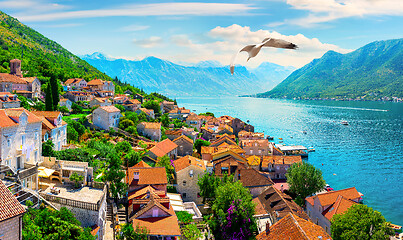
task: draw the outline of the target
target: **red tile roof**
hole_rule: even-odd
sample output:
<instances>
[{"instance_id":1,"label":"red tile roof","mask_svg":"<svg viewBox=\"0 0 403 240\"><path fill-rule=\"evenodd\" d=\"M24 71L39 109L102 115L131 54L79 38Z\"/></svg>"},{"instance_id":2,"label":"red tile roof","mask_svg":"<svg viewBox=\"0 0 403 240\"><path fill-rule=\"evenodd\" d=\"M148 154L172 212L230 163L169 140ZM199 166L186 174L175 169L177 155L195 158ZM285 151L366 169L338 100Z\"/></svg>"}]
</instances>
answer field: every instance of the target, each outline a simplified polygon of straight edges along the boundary
<instances>
[{"instance_id":1,"label":"red tile roof","mask_svg":"<svg viewBox=\"0 0 403 240\"><path fill-rule=\"evenodd\" d=\"M141 161L133 166L135 168L142 168L151 167L151 166L147 164L147 163L142 160L143 161Z\"/></svg>"},{"instance_id":2,"label":"red tile roof","mask_svg":"<svg viewBox=\"0 0 403 240\"><path fill-rule=\"evenodd\" d=\"M274 183L271 179L264 176L254 169L240 169L239 171L240 175L240 179L239 180L245 188L246 187L252 187L265 186L269 186L274 185Z\"/></svg>"},{"instance_id":3,"label":"red tile roof","mask_svg":"<svg viewBox=\"0 0 403 240\"><path fill-rule=\"evenodd\" d=\"M313 207L314 203L314 199L318 198L321 205L323 206L327 206L332 204L335 203L339 195L344 197L345 198L350 200L360 198L361 196L354 186L353 187L345 189L336 191L331 191L326 193L320 194L318 194L314 196L306 198L306 202L307 200Z\"/></svg>"},{"instance_id":4,"label":"red tile roof","mask_svg":"<svg viewBox=\"0 0 403 240\"><path fill-rule=\"evenodd\" d=\"M16 198L4 184L0 179L0 222L14 217L24 213L26 211L25 210L21 204L20 204Z\"/></svg>"},{"instance_id":5,"label":"red tile roof","mask_svg":"<svg viewBox=\"0 0 403 240\"><path fill-rule=\"evenodd\" d=\"M322 215L323 215L330 221L334 215L338 214L342 214L347 211L350 207L358 203L352 201L345 198L340 195L339 195L336 201L336 202L323 212L322 211Z\"/></svg>"},{"instance_id":6,"label":"red tile roof","mask_svg":"<svg viewBox=\"0 0 403 240\"><path fill-rule=\"evenodd\" d=\"M146 129L161 129L161 123L157 122L142 122L139 124L142 124L145 128Z\"/></svg>"},{"instance_id":7,"label":"red tile roof","mask_svg":"<svg viewBox=\"0 0 403 240\"><path fill-rule=\"evenodd\" d=\"M19 118L22 113L24 112L27 114L28 118L28 123L30 123L41 122L42 120L27 110L23 108L10 108L8 109L0 109L0 127L7 127L14 126L18 125Z\"/></svg>"},{"instance_id":8,"label":"red tile roof","mask_svg":"<svg viewBox=\"0 0 403 240\"><path fill-rule=\"evenodd\" d=\"M263 156L262 165L263 167L267 167L269 163L270 164L286 164L290 165L296 163L302 162L302 160L301 156L289 156L272 155L268 156Z\"/></svg>"},{"instance_id":9,"label":"red tile roof","mask_svg":"<svg viewBox=\"0 0 403 240\"><path fill-rule=\"evenodd\" d=\"M127 183L130 184L133 182L134 176L134 172L138 172L139 174L139 179L137 183L137 185L144 185L163 184L167 184L167 177L165 168L163 167L148 168L148 167L144 168L140 168L130 167L132 168L128 168L126 176Z\"/></svg>"},{"instance_id":10,"label":"red tile roof","mask_svg":"<svg viewBox=\"0 0 403 240\"><path fill-rule=\"evenodd\" d=\"M0 82L9 82L17 84L27 84L27 82L21 78L15 75L7 73L0 73Z\"/></svg>"},{"instance_id":11,"label":"red tile roof","mask_svg":"<svg viewBox=\"0 0 403 240\"><path fill-rule=\"evenodd\" d=\"M178 145L168 139L166 139L158 143L152 148L149 150L153 153L158 157L162 157L172 151L178 147Z\"/></svg>"},{"instance_id":12,"label":"red tile roof","mask_svg":"<svg viewBox=\"0 0 403 240\"><path fill-rule=\"evenodd\" d=\"M87 83L87 86L102 85L104 84L104 81L100 79L94 79L90 81Z\"/></svg>"},{"instance_id":13,"label":"red tile roof","mask_svg":"<svg viewBox=\"0 0 403 240\"><path fill-rule=\"evenodd\" d=\"M172 140L174 143L179 140L182 139L186 140L188 142L193 145L193 140L188 137L184 135L182 135L176 138L177 139Z\"/></svg>"},{"instance_id":14,"label":"red tile roof","mask_svg":"<svg viewBox=\"0 0 403 240\"><path fill-rule=\"evenodd\" d=\"M120 110L114 106L112 105L110 106L106 106L98 107L98 108L103 110L109 113L118 112L120 112Z\"/></svg>"},{"instance_id":15,"label":"red tile roof","mask_svg":"<svg viewBox=\"0 0 403 240\"><path fill-rule=\"evenodd\" d=\"M203 170L206 170L206 168L203 160L187 155L174 161L174 164L176 172L186 168L191 165L195 166Z\"/></svg>"},{"instance_id":16,"label":"red tile roof","mask_svg":"<svg viewBox=\"0 0 403 240\"><path fill-rule=\"evenodd\" d=\"M305 220L293 214L290 213L276 223L271 226L269 231L265 231L256 236L256 240L316 240L320 239L325 240L331 240L331 238L323 229L323 228L313 223L308 220Z\"/></svg>"}]
</instances>

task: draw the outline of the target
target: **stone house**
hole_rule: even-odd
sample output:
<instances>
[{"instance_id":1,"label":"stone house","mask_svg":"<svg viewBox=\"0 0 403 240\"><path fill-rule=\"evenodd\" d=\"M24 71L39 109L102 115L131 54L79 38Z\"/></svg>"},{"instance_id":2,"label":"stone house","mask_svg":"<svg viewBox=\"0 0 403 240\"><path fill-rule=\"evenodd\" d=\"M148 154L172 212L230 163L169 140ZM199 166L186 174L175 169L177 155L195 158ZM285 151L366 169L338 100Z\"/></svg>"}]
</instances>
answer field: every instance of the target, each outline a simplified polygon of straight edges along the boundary
<instances>
[{"instance_id":1,"label":"stone house","mask_svg":"<svg viewBox=\"0 0 403 240\"><path fill-rule=\"evenodd\" d=\"M174 161L175 172L176 172L177 185L176 190L181 194L182 198L185 202L195 202L198 206L202 205L202 197L200 197L200 191L199 187L197 183L199 178L203 176L206 172L206 167L204 161L202 160L188 155L178 159Z\"/></svg>"},{"instance_id":2,"label":"stone house","mask_svg":"<svg viewBox=\"0 0 403 240\"><path fill-rule=\"evenodd\" d=\"M93 79L87 83L87 87L91 90L90 91L96 92L99 91L111 91L113 96L115 91L115 87L113 83L114 82L109 81L105 81L100 79Z\"/></svg>"},{"instance_id":3,"label":"stone house","mask_svg":"<svg viewBox=\"0 0 403 240\"><path fill-rule=\"evenodd\" d=\"M137 130L139 134L152 140L156 141L160 141L161 137L161 123L151 122L142 122L137 125Z\"/></svg>"},{"instance_id":4,"label":"stone house","mask_svg":"<svg viewBox=\"0 0 403 240\"><path fill-rule=\"evenodd\" d=\"M35 170L35 165L42 161L42 140L42 120L34 114L23 108L12 108L8 109L0 109L0 157L2 165L8 166L15 174L19 169L21 184L21 186L36 190L38 186L38 179L37 170ZM32 168L32 171L27 171Z\"/></svg>"},{"instance_id":5,"label":"stone house","mask_svg":"<svg viewBox=\"0 0 403 240\"><path fill-rule=\"evenodd\" d=\"M165 101L161 102L161 105L162 111L161 111L164 115L164 113L168 113L169 112L177 107L174 102L167 101L163 100Z\"/></svg>"},{"instance_id":6,"label":"stone house","mask_svg":"<svg viewBox=\"0 0 403 240\"><path fill-rule=\"evenodd\" d=\"M113 97L114 93L115 92L110 91L106 91L102 90L103 91L96 91L95 94L97 97L105 98L108 97Z\"/></svg>"},{"instance_id":7,"label":"stone house","mask_svg":"<svg viewBox=\"0 0 403 240\"><path fill-rule=\"evenodd\" d=\"M141 107L141 103L136 99L126 99L121 105L124 107L126 111L131 111L135 112L137 110Z\"/></svg>"},{"instance_id":8,"label":"stone house","mask_svg":"<svg viewBox=\"0 0 403 240\"><path fill-rule=\"evenodd\" d=\"M236 118L232 120L232 122L231 126L233 130L233 135L234 133L237 137L240 131L244 130L248 132L254 132L254 127L251 125L244 122L238 118Z\"/></svg>"},{"instance_id":9,"label":"stone house","mask_svg":"<svg viewBox=\"0 0 403 240\"><path fill-rule=\"evenodd\" d=\"M27 90L31 92L31 98L37 98L41 97L41 84L37 77L29 77L27 78L23 78L27 83Z\"/></svg>"},{"instance_id":10,"label":"stone house","mask_svg":"<svg viewBox=\"0 0 403 240\"><path fill-rule=\"evenodd\" d=\"M319 194L309 197L305 199L306 209L307 214L312 220L316 224L320 226L329 234L331 233L331 224L330 219L336 214L341 214L345 212L350 207L362 201L361 194L357 191L355 187L351 187L346 189Z\"/></svg>"},{"instance_id":11,"label":"stone house","mask_svg":"<svg viewBox=\"0 0 403 240\"><path fill-rule=\"evenodd\" d=\"M302 160L301 156L286 156L270 155L272 156L267 156L259 157L262 159L260 169L265 172L269 175L271 179L286 179L285 174L286 174L288 169L292 164L296 163L300 163L303 161Z\"/></svg>"},{"instance_id":12,"label":"stone house","mask_svg":"<svg viewBox=\"0 0 403 240\"><path fill-rule=\"evenodd\" d=\"M61 107L63 106L67 107L68 110L71 111L72 101L68 99L64 98L61 98L59 102L59 106Z\"/></svg>"},{"instance_id":13,"label":"stone house","mask_svg":"<svg viewBox=\"0 0 403 240\"><path fill-rule=\"evenodd\" d=\"M32 112L42 120L42 137L43 143L50 139L54 145L54 150L58 151L62 150L62 146L67 145L67 123L62 120L62 116L61 112L55 111L36 111Z\"/></svg>"},{"instance_id":14,"label":"stone house","mask_svg":"<svg viewBox=\"0 0 403 240\"><path fill-rule=\"evenodd\" d=\"M110 127L117 127L119 126L119 122L122 115L119 109L114 106L102 106L104 107L99 107L93 111L92 116L92 120L95 126L100 127L100 128L105 130L109 130Z\"/></svg>"},{"instance_id":15,"label":"stone house","mask_svg":"<svg viewBox=\"0 0 403 240\"><path fill-rule=\"evenodd\" d=\"M100 107L106 106L110 106L112 105L112 101L108 98L107 97L103 98L98 97L94 97L90 102L90 104L89 102L91 108L97 106L102 106Z\"/></svg>"},{"instance_id":16,"label":"stone house","mask_svg":"<svg viewBox=\"0 0 403 240\"><path fill-rule=\"evenodd\" d=\"M154 110L152 109L140 108L135 111L137 114L141 114L142 112L148 116L146 117L152 118L150 119L155 119L155 117Z\"/></svg>"},{"instance_id":17,"label":"stone house","mask_svg":"<svg viewBox=\"0 0 403 240\"><path fill-rule=\"evenodd\" d=\"M180 129L183 135L184 135L191 138L194 141L196 141L197 135L198 137L199 132L194 131L194 129L193 128L189 128L182 126L182 128Z\"/></svg>"},{"instance_id":18,"label":"stone house","mask_svg":"<svg viewBox=\"0 0 403 240\"><path fill-rule=\"evenodd\" d=\"M256 197L269 187L274 185L274 182L269 178L261 174L256 170L251 168L247 169L241 169L239 170L239 174L237 177L244 187L248 188L252 196L252 197Z\"/></svg>"},{"instance_id":19,"label":"stone house","mask_svg":"<svg viewBox=\"0 0 403 240\"><path fill-rule=\"evenodd\" d=\"M270 147L269 141L266 139L262 139L260 140L241 140L240 142L240 146L241 146L244 151L245 149L246 154L250 155L265 156L270 155L272 151Z\"/></svg>"},{"instance_id":20,"label":"stone house","mask_svg":"<svg viewBox=\"0 0 403 240\"><path fill-rule=\"evenodd\" d=\"M146 153L147 155L156 160L161 157L166 156L170 157L170 159L174 159L177 157L178 145L176 144L172 141L168 139L162 140L164 141L159 142Z\"/></svg>"},{"instance_id":21,"label":"stone house","mask_svg":"<svg viewBox=\"0 0 403 240\"><path fill-rule=\"evenodd\" d=\"M84 101L88 101L88 102L92 100L94 96L93 95L92 93L83 91L68 91L65 95L64 93L64 97L67 98L73 102Z\"/></svg>"},{"instance_id":22,"label":"stone house","mask_svg":"<svg viewBox=\"0 0 403 240\"><path fill-rule=\"evenodd\" d=\"M166 135L168 139L173 140L181 136L182 134L182 130L180 129L173 129L171 130L167 130L165 131L165 135Z\"/></svg>"},{"instance_id":23,"label":"stone house","mask_svg":"<svg viewBox=\"0 0 403 240\"><path fill-rule=\"evenodd\" d=\"M181 156L192 155L193 151L193 140L188 137L184 135L181 135L181 136L173 140L174 143L178 145L177 154L179 156Z\"/></svg>"},{"instance_id":24,"label":"stone house","mask_svg":"<svg viewBox=\"0 0 403 240\"><path fill-rule=\"evenodd\" d=\"M288 213L288 214L276 223L275 225L264 227L263 231L258 231L260 232L256 237L257 240L282 239L286 239L283 237L287 236L287 239L291 240L310 239L314 240L315 239L328 240L332 239L329 234L324 231L318 226L306 219L302 218L297 215L292 213Z\"/></svg>"},{"instance_id":25,"label":"stone house","mask_svg":"<svg viewBox=\"0 0 403 240\"><path fill-rule=\"evenodd\" d=\"M142 95L138 94L134 94L133 97L133 99L138 99L136 100L140 101L141 105L143 103L144 99L144 97Z\"/></svg>"},{"instance_id":26,"label":"stone house","mask_svg":"<svg viewBox=\"0 0 403 240\"><path fill-rule=\"evenodd\" d=\"M5 185L0 179L0 238L3 240L22 240L22 227L23 225L22 218L25 212L24 208L17 199Z\"/></svg>"},{"instance_id":27,"label":"stone house","mask_svg":"<svg viewBox=\"0 0 403 240\"><path fill-rule=\"evenodd\" d=\"M201 127L202 138L207 141L211 140L213 138L214 130L207 127Z\"/></svg>"},{"instance_id":28,"label":"stone house","mask_svg":"<svg viewBox=\"0 0 403 240\"><path fill-rule=\"evenodd\" d=\"M258 195L259 196L253 200L256 204L257 209L259 206L263 208L265 212L267 212L270 216L270 222L274 224L284 217L291 213L292 213L304 219L309 220L308 216L299 205L294 202L291 197L275 188L274 186L269 186L271 187L266 188L262 193Z\"/></svg>"},{"instance_id":29,"label":"stone house","mask_svg":"<svg viewBox=\"0 0 403 240\"><path fill-rule=\"evenodd\" d=\"M183 107L181 108L176 108L168 112L168 117L172 119L178 119L182 121L187 119L186 118L190 115L190 110Z\"/></svg>"},{"instance_id":30,"label":"stone house","mask_svg":"<svg viewBox=\"0 0 403 240\"><path fill-rule=\"evenodd\" d=\"M129 167L126 172L126 183L128 186L128 200L132 194L139 190L149 186L157 190L162 191L166 193L167 189L167 184L168 184L166 172L164 167L156 167L152 168L148 166L143 167ZM130 206L130 201L129 204Z\"/></svg>"},{"instance_id":31,"label":"stone house","mask_svg":"<svg viewBox=\"0 0 403 240\"><path fill-rule=\"evenodd\" d=\"M213 167L212 171L218 176L229 175L234 175L235 179L238 175L239 174L239 170L248 168L246 159L231 150L227 150L227 151L218 152L214 154L213 153L212 159Z\"/></svg>"},{"instance_id":32,"label":"stone house","mask_svg":"<svg viewBox=\"0 0 403 240\"><path fill-rule=\"evenodd\" d=\"M187 123L190 127L195 128L199 131L200 131L201 125L201 120L197 114L191 113L186 119L186 125Z\"/></svg>"},{"instance_id":33,"label":"stone house","mask_svg":"<svg viewBox=\"0 0 403 240\"><path fill-rule=\"evenodd\" d=\"M20 102L21 102L18 98L17 94L12 94L8 92L0 92L0 109L15 108L19 108L20 106Z\"/></svg>"},{"instance_id":34,"label":"stone house","mask_svg":"<svg viewBox=\"0 0 403 240\"><path fill-rule=\"evenodd\" d=\"M84 79L76 78L72 78L74 79L69 79L64 82L64 91L73 91L78 90L76 91L81 91L85 88L87 87L87 83Z\"/></svg>"},{"instance_id":35,"label":"stone house","mask_svg":"<svg viewBox=\"0 0 403 240\"><path fill-rule=\"evenodd\" d=\"M248 132L244 130L243 130L238 133L238 138L241 140L260 140L264 139L264 133L254 132Z\"/></svg>"},{"instance_id":36,"label":"stone house","mask_svg":"<svg viewBox=\"0 0 403 240\"><path fill-rule=\"evenodd\" d=\"M124 103L125 101L129 99L129 97L125 94L116 94L113 98L113 103L114 105L118 104L120 105Z\"/></svg>"}]
</instances>

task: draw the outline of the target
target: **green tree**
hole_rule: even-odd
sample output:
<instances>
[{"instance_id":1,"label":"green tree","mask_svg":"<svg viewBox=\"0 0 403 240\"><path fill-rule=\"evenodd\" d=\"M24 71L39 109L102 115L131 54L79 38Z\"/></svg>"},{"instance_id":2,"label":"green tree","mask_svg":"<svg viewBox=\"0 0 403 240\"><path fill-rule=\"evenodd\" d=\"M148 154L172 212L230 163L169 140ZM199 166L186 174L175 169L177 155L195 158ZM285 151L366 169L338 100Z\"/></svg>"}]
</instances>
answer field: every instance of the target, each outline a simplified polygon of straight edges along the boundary
<instances>
[{"instance_id":1,"label":"green tree","mask_svg":"<svg viewBox=\"0 0 403 240\"><path fill-rule=\"evenodd\" d=\"M184 224L188 224L192 222L193 219L191 218L194 216L186 211L178 211L176 212L175 213L178 219L178 221Z\"/></svg>"},{"instance_id":2,"label":"green tree","mask_svg":"<svg viewBox=\"0 0 403 240\"><path fill-rule=\"evenodd\" d=\"M142 158L141 157L141 153L134 151L130 151L129 153L124 156L125 162L127 167L131 167L140 162Z\"/></svg>"},{"instance_id":3,"label":"green tree","mask_svg":"<svg viewBox=\"0 0 403 240\"><path fill-rule=\"evenodd\" d=\"M72 110L73 113L75 114L79 114L83 112L83 107L73 102L71 106Z\"/></svg>"},{"instance_id":4,"label":"green tree","mask_svg":"<svg viewBox=\"0 0 403 240\"><path fill-rule=\"evenodd\" d=\"M117 108L122 112L126 112L126 109L121 105L116 104L115 107Z\"/></svg>"},{"instance_id":5,"label":"green tree","mask_svg":"<svg viewBox=\"0 0 403 240\"><path fill-rule=\"evenodd\" d=\"M248 189L244 188L238 180L237 182L228 182L218 187L216 191L216 197L212 206L213 216L209 223L215 238L216 239L253 239L253 238L257 231L257 225L254 217L255 211L255 206L252 200L252 196Z\"/></svg>"},{"instance_id":6,"label":"green tree","mask_svg":"<svg viewBox=\"0 0 403 240\"><path fill-rule=\"evenodd\" d=\"M74 181L75 183L75 188L78 188L79 186L79 182L82 181L83 181L84 177L85 176L80 175L75 172L70 176L69 180L70 178L70 181Z\"/></svg>"},{"instance_id":7,"label":"green tree","mask_svg":"<svg viewBox=\"0 0 403 240\"><path fill-rule=\"evenodd\" d=\"M196 240L201 239L203 235L202 234L200 230L199 230L195 224L187 224L181 228L182 237L187 240Z\"/></svg>"},{"instance_id":8,"label":"green tree","mask_svg":"<svg viewBox=\"0 0 403 240\"><path fill-rule=\"evenodd\" d=\"M69 113L69 109L65 106L59 106L58 109L60 111L63 113Z\"/></svg>"},{"instance_id":9,"label":"green tree","mask_svg":"<svg viewBox=\"0 0 403 240\"><path fill-rule=\"evenodd\" d=\"M200 191L200 196L203 197L203 203L206 203L211 204L214 200L216 196L216 191L218 187L224 184L231 182L233 182L234 179L232 175L230 176L225 175L222 179L214 175L214 173L211 174L207 172L205 172L205 174L199 178L197 183L199 187Z\"/></svg>"},{"instance_id":10,"label":"green tree","mask_svg":"<svg viewBox=\"0 0 403 240\"><path fill-rule=\"evenodd\" d=\"M322 171L316 168L312 165L306 162L302 162L300 163L296 163L292 165L288 170L286 174L287 182L291 188L288 190L296 195L296 203L302 206L304 203L306 197L315 193L323 189L326 184L322 176Z\"/></svg>"},{"instance_id":11,"label":"green tree","mask_svg":"<svg viewBox=\"0 0 403 240\"><path fill-rule=\"evenodd\" d=\"M169 127L170 123L170 120L167 113L163 114L160 118L160 121L163 127L167 127L165 128Z\"/></svg>"},{"instance_id":12,"label":"green tree","mask_svg":"<svg viewBox=\"0 0 403 240\"><path fill-rule=\"evenodd\" d=\"M135 228L134 230L132 224L124 224L121 228L120 234L117 235L117 239L120 240L146 240L149 238L147 237L149 232L147 228L139 226L136 226L136 230Z\"/></svg>"},{"instance_id":13,"label":"green tree","mask_svg":"<svg viewBox=\"0 0 403 240\"><path fill-rule=\"evenodd\" d=\"M25 240L35 240L39 239L48 240L62 239L81 240L95 240L95 237L90 234L90 230L87 228L83 230L80 225L80 223L68 209L63 206L59 211L55 210L50 210L47 208L41 209L29 208L23 217L23 221L22 238Z\"/></svg>"},{"instance_id":14,"label":"green tree","mask_svg":"<svg viewBox=\"0 0 403 240\"><path fill-rule=\"evenodd\" d=\"M347 211L342 214L334 215L331 221L331 235L334 240L342 240L346 239L355 240L385 240L389 239L389 235L393 235L393 230L389 226L385 219L380 212L376 211L369 207L365 205L361 204L357 204L350 207Z\"/></svg>"},{"instance_id":15,"label":"green tree","mask_svg":"<svg viewBox=\"0 0 403 240\"><path fill-rule=\"evenodd\" d=\"M136 126L130 126L126 128L125 131L135 136L138 135Z\"/></svg>"},{"instance_id":16,"label":"green tree","mask_svg":"<svg viewBox=\"0 0 403 240\"><path fill-rule=\"evenodd\" d=\"M45 107L46 111L53 111L53 98L51 90L52 91L50 84L48 84L46 88L45 95Z\"/></svg>"},{"instance_id":17,"label":"green tree","mask_svg":"<svg viewBox=\"0 0 403 240\"><path fill-rule=\"evenodd\" d=\"M132 147L130 143L126 141L121 141L123 142L118 142L115 146L116 151L119 153L125 153L127 154L131 152L132 150L133 152Z\"/></svg>"},{"instance_id":18,"label":"green tree","mask_svg":"<svg viewBox=\"0 0 403 240\"><path fill-rule=\"evenodd\" d=\"M109 151L107 156L106 157L106 161L107 159L108 166L106 174L106 180L109 181L110 185L110 189L113 199L114 197L116 202L119 197L125 196L124 195L126 194L126 190L127 186L126 185L123 181L126 175L124 171L121 170L123 163L122 159L115 149L114 148L110 151Z\"/></svg>"},{"instance_id":19,"label":"green tree","mask_svg":"<svg viewBox=\"0 0 403 240\"><path fill-rule=\"evenodd\" d=\"M154 110L154 114L157 115L161 113L161 111L159 103L156 101L152 100L150 101L145 102L141 105L145 108Z\"/></svg>"},{"instance_id":20,"label":"green tree","mask_svg":"<svg viewBox=\"0 0 403 240\"><path fill-rule=\"evenodd\" d=\"M134 126L134 122L132 120L124 118L123 116L120 120L119 124L119 128L124 130L125 129L129 127L130 126Z\"/></svg>"},{"instance_id":21,"label":"green tree","mask_svg":"<svg viewBox=\"0 0 403 240\"><path fill-rule=\"evenodd\" d=\"M53 152L54 145L52 141L50 140L48 140L42 144L42 155L46 157L53 156L54 154L54 150Z\"/></svg>"},{"instance_id":22,"label":"green tree","mask_svg":"<svg viewBox=\"0 0 403 240\"><path fill-rule=\"evenodd\" d=\"M169 183L173 183L174 176L175 170L173 166L173 162L169 157L165 155L166 156L160 157L157 160L156 167L165 167L167 176L167 179Z\"/></svg>"},{"instance_id":23,"label":"green tree","mask_svg":"<svg viewBox=\"0 0 403 240\"><path fill-rule=\"evenodd\" d=\"M201 153L201 147L204 146L209 146L211 143L202 139L196 139L196 141L194 143L194 147L197 151L200 155Z\"/></svg>"},{"instance_id":24,"label":"green tree","mask_svg":"<svg viewBox=\"0 0 403 240\"><path fill-rule=\"evenodd\" d=\"M78 141L79 135L77 131L70 125L68 125L67 128L67 140L70 141Z\"/></svg>"},{"instance_id":25,"label":"green tree","mask_svg":"<svg viewBox=\"0 0 403 240\"><path fill-rule=\"evenodd\" d=\"M55 110L56 110L60 99L59 93L60 94L59 90L59 86L57 78L55 74L51 74L53 75L50 78L50 79L49 83L51 87L52 101L53 106L52 109Z\"/></svg>"}]
</instances>

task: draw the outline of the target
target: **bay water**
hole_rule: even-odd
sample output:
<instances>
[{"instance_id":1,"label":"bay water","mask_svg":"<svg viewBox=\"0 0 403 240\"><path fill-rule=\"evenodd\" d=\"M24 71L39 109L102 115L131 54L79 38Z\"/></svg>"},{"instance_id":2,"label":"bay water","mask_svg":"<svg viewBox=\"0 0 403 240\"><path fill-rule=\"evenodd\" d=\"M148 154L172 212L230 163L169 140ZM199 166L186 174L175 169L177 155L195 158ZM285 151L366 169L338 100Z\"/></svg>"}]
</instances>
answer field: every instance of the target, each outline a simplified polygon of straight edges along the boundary
<instances>
[{"instance_id":1,"label":"bay water","mask_svg":"<svg viewBox=\"0 0 403 240\"><path fill-rule=\"evenodd\" d=\"M282 137L285 145L301 145L315 148L316 152L310 152L307 161L322 170L324 178L328 184L336 190L352 187L356 187L358 191L364 194L364 203L385 215L386 220L399 225L403 225L403 135L403 103L381 102L300 100L288 100L230 97L189 97L177 99L178 105L185 107L197 113L209 111L217 116L226 115L239 118L245 122L249 120L257 132L263 132L267 135L273 136L276 143ZM349 125L342 125L341 121L347 121Z\"/></svg>"}]
</instances>

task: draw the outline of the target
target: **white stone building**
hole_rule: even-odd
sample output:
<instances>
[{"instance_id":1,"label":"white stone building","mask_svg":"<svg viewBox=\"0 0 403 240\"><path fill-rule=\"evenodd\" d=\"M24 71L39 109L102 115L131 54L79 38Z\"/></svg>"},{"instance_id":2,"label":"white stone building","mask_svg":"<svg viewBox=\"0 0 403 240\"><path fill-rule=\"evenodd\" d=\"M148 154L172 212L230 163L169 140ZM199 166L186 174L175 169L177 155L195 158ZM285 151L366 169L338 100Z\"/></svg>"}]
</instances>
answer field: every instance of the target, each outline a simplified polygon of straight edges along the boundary
<instances>
[{"instance_id":1,"label":"white stone building","mask_svg":"<svg viewBox=\"0 0 403 240\"><path fill-rule=\"evenodd\" d=\"M119 109L114 106L102 106L104 107L99 107L93 111L92 118L94 125L101 128L105 130L109 130L110 127L118 127L120 118L122 115Z\"/></svg>"},{"instance_id":2,"label":"white stone building","mask_svg":"<svg viewBox=\"0 0 403 240\"><path fill-rule=\"evenodd\" d=\"M63 146L67 144L67 123L62 120L62 116L61 112L55 111L37 111L33 112L36 116L42 119L42 137L43 143L50 139L54 145L54 150L59 151L61 150Z\"/></svg>"}]
</instances>

